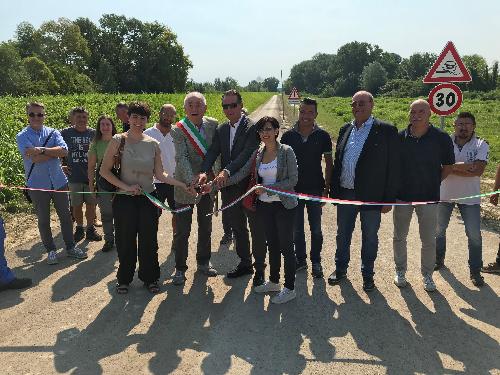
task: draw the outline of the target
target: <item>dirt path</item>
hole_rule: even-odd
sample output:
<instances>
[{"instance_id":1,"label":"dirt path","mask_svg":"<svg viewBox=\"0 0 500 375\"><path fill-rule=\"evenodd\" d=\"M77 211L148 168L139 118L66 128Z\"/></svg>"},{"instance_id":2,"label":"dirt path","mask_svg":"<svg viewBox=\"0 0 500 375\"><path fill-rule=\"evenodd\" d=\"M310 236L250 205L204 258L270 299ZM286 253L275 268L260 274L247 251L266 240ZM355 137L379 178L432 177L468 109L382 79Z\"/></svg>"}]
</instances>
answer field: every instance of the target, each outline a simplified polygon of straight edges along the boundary
<instances>
[{"instance_id":1,"label":"dirt path","mask_svg":"<svg viewBox=\"0 0 500 375\"><path fill-rule=\"evenodd\" d=\"M349 281L337 287L328 286L326 280L313 280L307 272L299 272L296 284L298 299L283 306L269 305L269 298L251 293L251 277L234 280L218 277L208 279L194 272L195 264L196 229L191 235L188 280L184 287L173 286L168 278L174 270L173 256L170 252L171 235L169 214L162 214L159 234L162 294L151 296L136 279L127 297L114 294L116 253L106 254L99 252L100 244L84 242L90 257L81 263L62 257L59 266L48 266L35 231L17 248L9 247L7 258L18 275L33 277L36 286L23 292L10 291L0 294L0 374L38 374L69 373L73 374L176 373L236 374L327 373L386 374L441 373L500 374L500 276L485 275L487 285L480 290L472 286L468 278L466 239L462 222L454 215L449 230L447 264L450 268L435 274L438 291L429 295L423 290L419 275L419 242L417 228L412 226L409 237L409 288L400 290L392 284L392 217L384 215L380 233L380 250L376 265L377 290L367 295L362 289L359 254L360 234L357 228L353 240ZM219 247L222 230L220 216L214 220L212 242L212 262L222 275L236 265L237 257L233 248ZM333 270L336 212L335 206L326 206L323 218L324 243L323 264L327 275ZM491 262L498 246L498 234L483 230L484 259ZM56 243L63 245L59 234Z\"/></svg>"}]
</instances>

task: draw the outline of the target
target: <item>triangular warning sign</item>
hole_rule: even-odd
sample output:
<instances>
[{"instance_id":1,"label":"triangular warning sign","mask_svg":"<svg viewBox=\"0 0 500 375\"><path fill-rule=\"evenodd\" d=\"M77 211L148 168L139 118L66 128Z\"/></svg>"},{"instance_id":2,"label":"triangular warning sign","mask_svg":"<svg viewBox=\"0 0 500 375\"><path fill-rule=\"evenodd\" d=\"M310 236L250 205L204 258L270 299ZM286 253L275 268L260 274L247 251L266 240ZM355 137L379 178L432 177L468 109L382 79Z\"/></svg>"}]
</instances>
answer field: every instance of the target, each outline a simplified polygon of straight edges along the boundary
<instances>
[{"instance_id":1,"label":"triangular warning sign","mask_svg":"<svg viewBox=\"0 0 500 375\"><path fill-rule=\"evenodd\" d=\"M300 96L297 89L294 87L293 87L288 99L300 99Z\"/></svg>"},{"instance_id":2,"label":"triangular warning sign","mask_svg":"<svg viewBox=\"0 0 500 375\"><path fill-rule=\"evenodd\" d=\"M472 79L467 69L461 59L453 43L449 41L423 80L424 83L460 82L470 82Z\"/></svg>"}]
</instances>

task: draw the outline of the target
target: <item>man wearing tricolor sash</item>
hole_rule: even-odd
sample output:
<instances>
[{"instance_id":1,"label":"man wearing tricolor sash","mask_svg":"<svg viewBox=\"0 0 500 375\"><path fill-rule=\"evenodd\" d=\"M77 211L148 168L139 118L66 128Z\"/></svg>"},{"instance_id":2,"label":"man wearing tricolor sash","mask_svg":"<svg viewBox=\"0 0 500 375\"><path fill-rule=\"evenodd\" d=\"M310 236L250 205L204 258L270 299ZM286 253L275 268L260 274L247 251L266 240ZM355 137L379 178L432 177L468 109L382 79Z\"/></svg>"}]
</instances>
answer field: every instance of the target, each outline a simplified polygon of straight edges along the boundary
<instances>
[{"instance_id":1,"label":"man wearing tricolor sash","mask_svg":"<svg viewBox=\"0 0 500 375\"><path fill-rule=\"evenodd\" d=\"M184 108L186 116L178 122L172 131L172 135L176 153L176 159L175 178L195 188L206 153L211 144L218 125L217 120L204 116L207 107L205 98L200 92L192 92L187 94L184 100ZM197 253L196 257L199 271L208 276L217 276L217 271L210 265L211 246L212 217L206 215L213 210L213 195L208 194L193 196L182 190L174 188L174 197L177 208L188 205L196 206L197 212L198 232ZM191 230L193 209L176 214L177 226L173 239L172 248L175 254L176 272L173 278L173 285L183 285L186 279L185 274L187 269L188 243Z\"/></svg>"}]
</instances>

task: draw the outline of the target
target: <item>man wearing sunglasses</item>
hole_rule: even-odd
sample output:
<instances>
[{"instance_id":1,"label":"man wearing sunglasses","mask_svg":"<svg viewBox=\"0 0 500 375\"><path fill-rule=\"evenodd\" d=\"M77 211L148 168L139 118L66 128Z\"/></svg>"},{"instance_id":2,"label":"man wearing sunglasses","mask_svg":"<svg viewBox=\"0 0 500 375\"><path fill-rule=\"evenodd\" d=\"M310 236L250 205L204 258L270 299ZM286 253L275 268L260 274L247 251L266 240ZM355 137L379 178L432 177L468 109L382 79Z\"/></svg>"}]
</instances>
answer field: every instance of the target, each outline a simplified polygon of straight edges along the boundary
<instances>
[{"instance_id":1,"label":"man wearing sunglasses","mask_svg":"<svg viewBox=\"0 0 500 375\"><path fill-rule=\"evenodd\" d=\"M62 235L66 246L67 255L79 259L87 258L86 253L76 247L72 231L72 221L69 209L68 193L57 192L57 190L67 190L68 180L63 172L59 158L67 156L68 152L67 146L59 131L55 130L44 125L45 113L45 108L43 104L38 102L27 103L26 109L29 125L19 132L16 137L18 149L23 158L27 187L38 190L30 190L29 195L34 205L38 221L38 226L42 242L48 254L47 264L58 264L56 249L50 225L50 202L53 202L60 221Z\"/></svg>"},{"instance_id":2,"label":"man wearing sunglasses","mask_svg":"<svg viewBox=\"0 0 500 375\"><path fill-rule=\"evenodd\" d=\"M242 113L243 105L241 94L235 90L227 90L222 97L222 104L223 110L228 120L218 127L213 142L201 167L202 172L199 176L199 182L204 184L207 180L207 175L218 157L221 156L221 165L222 171L216 176L215 183L221 190L223 205L227 205L246 192L248 185L248 178L235 185L225 187L228 178L240 169L247 161L259 145L254 122L248 117ZM254 265L256 273L254 279L254 286L261 285L264 281L264 273L266 250L266 245L264 231L259 225L255 214L243 208L241 202L226 210L235 238L235 245L240 261L235 269L227 273L227 278L236 278L244 275L253 274L252 261L247 223L247 216L249 221L252 238L252 251L255 261Z\"/></svg>"},{"instance_id":3,"label":"man wearing sunglasses","mask_svg":"<svg viewBox=\"0 0 500 375\"><path fill-rule=\"evenodd\" d=\"M351 104L354 120L344 125L340 130L336 147L330 194L334 198L352 201L379 202L395 202L398 190L399 166L399 142L397 128L373 117L374 100L372 94L366 91L359 91L352 98ZM350 258L350 246L357 215L360 214L362 235L361 254L361 271L363 279L363 289L368 292L375 288L374 277L374 264L378 250L378 235L381 219L381 213L387 213L393 207L389 205L373 206L366 205L360 206L340 203L337 207L337 228L335 261L336 269L329 277L328 281L331 286L337 284L347 277L347 270Z\"/></svg>"}]
</instances>

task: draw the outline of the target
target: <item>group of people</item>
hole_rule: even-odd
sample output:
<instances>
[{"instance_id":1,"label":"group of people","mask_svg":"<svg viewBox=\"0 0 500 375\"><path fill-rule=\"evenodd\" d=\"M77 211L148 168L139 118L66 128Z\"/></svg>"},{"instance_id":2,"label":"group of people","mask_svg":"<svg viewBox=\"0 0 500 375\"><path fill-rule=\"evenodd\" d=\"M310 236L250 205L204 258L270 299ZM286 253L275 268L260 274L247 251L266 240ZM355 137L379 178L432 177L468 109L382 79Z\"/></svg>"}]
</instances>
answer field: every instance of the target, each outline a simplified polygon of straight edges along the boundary
<instances>
[{"instance_id":1,"label":"group of people","mask_svg":"<svg viewBox=\"0 0 500 375\"><path fill-rule=\"evenodd\" d=\"M299 199L296 193L337 198L344 201L337 205L335 269L328 278L329 285L339 284L347 277L352 236L358 214L361 221L361 270L364 291L374 290L374 265L378 250L378 234L382 215L393 211L394 283L401 288L407 285L407 238L412 215L416 212L421 242L421 271L424 289L432 293L436 288L431 274L444 266L446 250L446 231L454 204L451 199L480 195L480 178L488 160L488 143L475 135L476 122L472 113L464 112L457 114L451 136L430 124L431 109L427 101L419 99L410 104L408 126L403 131L373 116L374 98L368 91L356 92L351 101L353 120L341 127L334 151L330 135L317 124L317 101L308 97L301 101L297 123L280 136L280 124L276 118L265 116L255 123L245 114L241 93L231 89L222 95L221 105L228 120L221 124L205 115L207 104L204 96L197 92L188 93L184 100L185 117L176 123L177 112L174 106L166 104L160 108L159 122L146 129L151 113L149 106L144 102L118 103L115 113L122 123L123 132L119 134L112 118L104 115L98 118L95 131L88 126L88 112L80 106L70 112L71 126L60 132L44 125L45 107L41 102L29 103L26 108L29 125L17 135L17 144L24 161L27 187L36 212L41 239L48 254L47 262L54 265L58 260L50 226L50 201L56 207L68 256L83 259L88 255L76 245L85 237L91 241L103 240L95 228L96 202L100 209L104 235L103 252L117 249L119 262L116 291L121 294L127 293L138 263L138 277L152 294L160 291L157 232L161 211L144 193L149 193L172 208L191 207L172 214L172 250L175 255L175 271L171 282L177 286L185 283L193 210L197 213L198 233L196 257L198 271L210 277L219 275L211 263L212 212L216 195L221 192L225 233L222 243L233 241L240 262L226 276L230 279L252 274L255 293L277 292L270 302L283 304L295 298L295 274L308 267L303 214L306 209L311 234L310 257L312 277L324 277L321 259L323 240L321 219L323 203ZM456 202L462 216L468 241L470 275L473 285L480 286L485 283L480 271L500 273L500 247L496 261L483 268L479 197L473 197ZM0 288L27 287L27 282L9 275L2 248L0 255ZM257 189L242 201L234 202L256 183L274 190ZM98 176L117 188L114 194L99 188ZM280 284L281 257L284 261L284 286ZM269 257L269 278L265 277L267 253ZM70 203L77 229L73 232ZM354 205L347 201L362 201L370 204ZM499 194L491 196L491 202L497 204ZM500 185L500 168L494 189ZM83 203L87 226L83 227ZM60 193L69 188L72 194Z\"/></svg>"}]
</instances>

